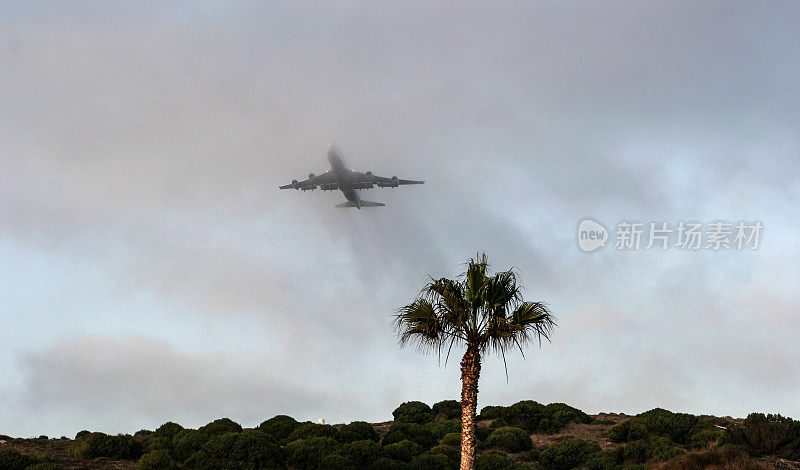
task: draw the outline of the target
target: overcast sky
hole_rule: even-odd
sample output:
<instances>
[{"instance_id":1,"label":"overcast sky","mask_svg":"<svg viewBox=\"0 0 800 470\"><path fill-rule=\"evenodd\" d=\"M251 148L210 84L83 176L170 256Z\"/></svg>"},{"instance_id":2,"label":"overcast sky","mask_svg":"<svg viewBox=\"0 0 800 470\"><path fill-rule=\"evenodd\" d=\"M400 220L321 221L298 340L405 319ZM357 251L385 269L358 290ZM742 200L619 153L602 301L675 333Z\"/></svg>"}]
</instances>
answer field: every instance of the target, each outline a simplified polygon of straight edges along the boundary
<instances>
[{"instance_id":1,"label":"overcast sky","mask_svg":"<svg viewBox=\"0 0 800 470\"><path fill-rule=\"evenodd\" d=\"M0 434L72 436L81 429L130 433L172 420L193 428L224 416L251 427L277 414L330 422L385 421L402 401L459 399L458 355L445 367L434 357L398 347L390 314L413 299L429 277L455 277L478 250L486 253L495 269L517 268L526 299L547 301L559 321L551 342L508 356L508 383L499 357L485 358L478 405L508 405L523 399L567 403L588 412L638 413L658 406L675 411L743 417L754 410L800 417L800 253L797 203L800 198L800 9L795 3L653 2L464 4L328 2L310 3L48 3L10 1L0 8ZM643 249L615 249L616 226L623 221L676 225L682 221L763 224L757 249ZM327 169L325 149L336 141L352 169L427 181L425 185L371 190L361 196L387 205L358 211L333 207L345 199L340 192L278 191L277 186ZM587 254L578 248L577 225L587 216L606 226L610 237L606 246Z\"/></svg>"}]
</instances>

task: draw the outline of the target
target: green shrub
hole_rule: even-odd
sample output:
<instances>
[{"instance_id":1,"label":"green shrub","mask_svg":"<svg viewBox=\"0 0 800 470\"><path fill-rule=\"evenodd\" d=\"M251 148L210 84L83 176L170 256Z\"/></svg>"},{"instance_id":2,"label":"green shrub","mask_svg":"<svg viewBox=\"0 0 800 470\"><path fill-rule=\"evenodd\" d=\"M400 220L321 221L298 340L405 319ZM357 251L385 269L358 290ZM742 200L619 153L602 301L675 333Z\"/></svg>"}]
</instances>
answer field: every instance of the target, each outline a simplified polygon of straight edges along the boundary
<instances>
[{"instance_id":1,"label":"green shrub","mask_svg":"<svg viewBox=\"0 0 800 470\"><path fill-rule=\"evenodd\" d=\"M459 466L458 462L454 461L442 454L420 454L412 459L408 466L409 470L457 470Z\"/></svg>"},{"instance_id":2,"label":"green shrub","mask_svg":"<svg viewBox=\"0 0 800 470\"><path fill-rule=\"evenodd\" d=\"M394 459L409 462L416 456L420 454L424 451L423 447L416 443L406 439L401 441L390 444L383 447L383 451L390 457Z\"/></svg>"},{"instance_id":3,"label":"green shrub","mask_svg":"<svg viewBox=\"0 0 800 470\"><path fill-rule=\"evenodd\" d=\"M434 414L431 408L427 404L417 401L403 402L399 407L392 412L395 422L424 424L434 419Z\"/></svg>"},{"instance_id":4,"label":"green shrub","mask_svg":"<svg viewBox=\"0 0 800 470\"><path fill-rule=\"evenodd\" d=\"M372 440L360 440L345 444L340 451L340 454L346 457L356 465L363 467L370 464L382 456L382 448L380 444Z\"/></svg>"},{"instance_id":5,"label":"green shrub","mask_svg":"<svg viewBox=\"0 0 800 470\"><path fill-rule=\"evenodd\" d=\"M163 424L159 427L156 430L152 435L151 438L160 438L173 439L175 435L179 432L184 429L181 425L170 421Z\"/></svg>"},{"instance_id":6,"label":"green shrub","mask_svg":"<svg viewBox=\"0 0 800 470\"><path fill-rule=\"evenodd\" d=\"M442 419L447 420L456 419L460 420L462 411L460 402L455 400L445 400L435 403L432 407L432 411L436 419Z\"/></svg>"},{"instance_id":7,"label":"green shrub","mask_svg":"<svg viewBox=\"0 0 800 470\"><path fill-rule=\"evenodd\" d=\"M493 451L477 457L476 462L476 470L525 470L527 467L517 462L513 459L501 453Z\"/></svg>"},{"instance_id":8,"label":"green shrub","mask_svg":"<svg viewBox=\"0 0 800 470\"><path fill-rule=\"evenodd\" d=\"M143 454L145 454L157 450L165 450L172 453L173 445L173 440L165 437L152 437L145 441L144 445Z\"/></svg>"},{"instance_id":9,"label":"green shrub","mask_svg":"<svg viewBox=\"0 0 800 470\"><path fill-rule=\"evenodd\" d=\"M593 455L587 460L586 466L591 470L622 470L623 456L621 447L616 449L607 449Z\"/></svg>"},{"instance_id":10,"label":"green shrub","mask_svg":"<svg viewBox=\"0 0 800 470\"><path fill-rule=\"evenodd\" d=\"M221 418L211 422L206 425L199 428L198 432L208 437L234 432L242 432L242 426L227 418Z\"/></svg>"},{"instance_id":11,"label":"green shrub","mask_svg":"<svg viewBox=\"0 0 800 470\"><path fill-rule=\"evenodd\" d=\"M384 436L382 442L384 446L405 440L409 440L418 444L427 450L438 442L433 434L422 426L414 423L401 423L395 422Z\"/></svg>"},{"instance_id":12,"label":"green shrub","mask_svg":"<svg viewBox=\"0 0 800 470\"><path fill-rule=\"evenodd\" d=\"M14 449L8 448L2 448L0 451L0 469L7 470L25 470L25 468L38 462L38 459L34 456L23 454Z\"/></svg>"},{"instance_id":13,"label":"green shrub","mask_svg":"<svg viewBox=\"0 0 800 470\"><path fill-rule=\"evenodd\" d=\"M406 469L408 465L404 462L388 458L380 458L371 464L368 468L371 470L397 470Z\"/></svg>"},{"instance_id":14,"label":"green shrub","mask_svg":"<svg viewBox=\"0 0 800 470\"><path fill-rule=\"evenodd\" d=\"M710 429L704 429L693 434L690 438L690 447L693 449L701 449L716 443L720 439L723 434L723 432L717 429L714 428Z\"/></svg>"},{"instance_id":15,"label":"green shrub","mask_svg":"<svg viewBox=\"0 0 800 470\"><path fill-rule=\"evenodd\" d=\"M442 444L455 447L460 449L460 445L461 433L459 432L451 432L442 437L441 442Z\"/></svg>"},{"instance_id":16,"label":"green shrub","mask_svg":"<svg viewBox=\"0 0 800 470\"><path fill-rule=\"evenodd\" d=\"M634 441L626 445L621 449L624 461L640 464L648 462L659 462L669 460L681 454L683 450L675 445L673 441L666 437L651 437L651 438Z\"/></svg>"},{"instance_id":17,"label":"green shrub","mask_svg":"<svg viewBox=\"0 0 800 470\"><path fill-rule=\"evenodd\" d=\"M162 449L149 452L143 455L139 460L138 467L141 470L171 470L177 468L176 464L172 459L168 451L163 449Z\"/></svg>"},{"instance_id":18,"label":"green shrub","mask_svg":"<svg viewBox=\"0 0 800 470\"><path fill-rule=\"evenodd\" d=\"M346 457L337 453L336 453L325 456L319 463L317 467L320 470L357 470L355 464Z\"/></svg>"},{"instance_id":19,"label":"green shrub","mask_svg":"<svg viewBox=\"0 0 800 470\"><path fill-rule=\"evenodd\" d=\"M494 430L490 436L485 440L484 444L486 448L498 449L513 453L524 451L532 448L532 443L530 435L527 431L517 427L502 427Z\"/></svg>"},{"instance_id":20,"label":"green shrub","mask_svg":"<svg viewBox=\"0 0 800 470\"><path fill-rule=\"evenodd\" d=\"M42 462L36 463L25 467L25 470L62 470L62 467L54 462Z\"/></svg>"},{"instance_id":21,"label":"green shrub","mask_svg":"<svg viewBox=\"0 0 800 470\"><path fill-rule=\"evenodd\" d=\"M580 410L561 403L553 403L546 406L532 400L525 400L502 409L499 417L508 425L521 427L532 433L556 433L570 423L592 423L592 418Z\"/></svg>"},{"instance_id":22,"label":"green shrub","mask_svg":"<svg viewBox=\"0 0 800 470\"><path fill-rule=\"evenodd\" d=\"M706 468L717 469L758 470L770 470L772 467L766 463L755 460L742 450L731 447L723 447L719 448L708 448L698 451L687 453L675 459L664 463L659 466L660 470L706 469Z\"/></svg>"},{"instance_id":23,"label":"green shrub","mask_svg":"<svg viewBox=\"0 0 800 470\"><path fill-rule=\"evenodd\" d=\"M742 446L752 455L762 455L780 453L785 448L792 447L791 443L800 437L800 423L790 418L772 414L752 413L739 425L729 429L722 442Z\"/></svg>"},{"instance_id":24,"label":"green shrub","mask_svg":"<svg viewBox=\"0 0 800 470\"><path fill-rule=\"evenodd\" d=\"M307 437L309 438L300 439L293 441L286 445L286 450L289 456L287 462L289 466L301 469L315 469L318 463L322 461L327 456L340 450L343 446L337 441L329 437Z\"/></svg>"},{"instance_id":25,"label":"green shrub","mask_svg":"<svg viewBox=\"0 0 800 470\"><path fill-rule=\"evenodd\" d=\"M602 451L598 444L579 439L571 438L551 445L541 452L539 461L547 467L559 470L568 470L586 463L596 454Z\"/></svg>"},{"instance_id":26,"label":"green shrub","mask_svg":"<svg viewBox=\"0 0 800 470\"><path fill-rule=\"evenodd\" d=\"M800 461L800 438L796 438L791 442L782 450L781 457L788 460L796 461Z\"/></svg>"},{"instance_id":27,"label":"green shrub","mask_svg":"<svg viewBox=\"0 0 800 470\"><path fill-rule=\"evenodd\" d=\"M223 468L231 470L244 470L254 468L281 468L285 467L283 450L278 446L273 437L257 430L249 429L238 433L234 432L214 436L204 443L199 451L192 455L182 467L187 469L210 470Z\"/></svg>"},{"instance_id":28,"label":"green shrub","mask_svg":"<svg viewBox=\"0 0 800 470\"><path fill-rule=\"evenodd\" d=\"M501 418L505 407L501 406L487 406L483 408L479 414L478 419L482 420L491 419L496 419Z\"/></svg>"},{"instance_id":29,"label":"green shrub","mask_svg":"<svg viewBox=\"0 0 800 470\"><path fill-rule=\"evenodd\" d=\"M261 423L257 428L259 430L274 437L277 441L282 441L287 438L297 428L301 426L301 423L297 422L294 418L284 415L278 415Z\"/></svg>"},{"instance_id":30,"label":"green shrub","mask_svg":"<svg viewBox=\"0 0 800 470\"><path fill-rule=\"evenodd\" d=\"M113 459L122 460L136 459L141 456L142 448L141 443L135 440L129 435L121 435L113 436L102 433L96 432L83 436L72 443L69 450L72 456L79 459L93 459L99 457L105 457Z\"/></svg>"},{"instance_id":31,"label":"green shrub","mask_svg":"<svg viewBox=\"0 0 800 470\"><path fill-rule=\"evenodd\" d=\"M78 432L75 437L75 440L79 439L84 436L91 434L91 432L87 430L82 430Z\"/></svg>"},{"instance_id":32,"label":"green shrub","mask_svg":"<svg viewBox=\"0 0 800 470\"><path fill-rule=\"evenodd\" d=\"M285 444L295 441L295 440L306 439L313 437L326 437L333 438L337 433L337 429L330 425L326 425L311 423L304 423L292 431L287 438L282 441Z\"/></svg>"},{"instance_id":33,"label":"green shrub","mask_svg":"<svg viewBox=\"0 0 800 470\"><path fill-rule=\"evenodd\" d=\"M458 467L460 460L460 449L452 446L442 444L432 447L428 452L428 454L443 455L451 461Z\"/></svg>"},{"instance_id":34,"label":"green shrub","mask_svg":"<svg viewBox=\"0 0 800 470\"><path fill-rule=\"evenodd\" d=\"M194 429L185 429L180 431L173 437L172 446L172 453L174 460L181 462L185 461L201 448L208 438Z\"/></svg>"},{"instance_id":35,"label":"green shrub","mask_svg":"<svg viewBox=\"0 0 800 470\"><path fill-rule=\"evenodd\" d=\"M692 436L699 432L710 429L714 429L713 424L696 416L683 413L674 413L663 409L657 408L640 414L611 428L609 432L609 439L618 442L629 442L657 436L669 438L675 442L686 445L690 445Z\"/></svg>"},{"instance_id":36,"label":"green shrub","mask_svg":"<svg viewBox=\"0 0 800 470\"><path fill-rule=\"evenodd\" d=\"M494 430L493 428L489 427L480 426L476 426L475 431L477 440L480 441L485 441L491 434Z\"/></svg>"},{"instance_id":37,"label":"green shrub","mask_svg":"<svg viewBox=\"0 0 800 470\"><path fill-rule=\"evenodd\" d=\"M338 429L334 437L337 441L344 443L348 443L361 440L370 440L379 441L380 437L371 424L363 421L354 421Z\"/></svg>"},{"instance_id":38,"label":"green shrub","mask_svg":"<svg viewBox=\"0 0 800 470\"><path fill-rule=\"evenodd\" d=\"M460 432L461 428L461 423L459 419L441 420L436 420L424 424L423 428L431 432L437 440L443 438L446 434L454 432Z\"/></svg>"}]
</instances>

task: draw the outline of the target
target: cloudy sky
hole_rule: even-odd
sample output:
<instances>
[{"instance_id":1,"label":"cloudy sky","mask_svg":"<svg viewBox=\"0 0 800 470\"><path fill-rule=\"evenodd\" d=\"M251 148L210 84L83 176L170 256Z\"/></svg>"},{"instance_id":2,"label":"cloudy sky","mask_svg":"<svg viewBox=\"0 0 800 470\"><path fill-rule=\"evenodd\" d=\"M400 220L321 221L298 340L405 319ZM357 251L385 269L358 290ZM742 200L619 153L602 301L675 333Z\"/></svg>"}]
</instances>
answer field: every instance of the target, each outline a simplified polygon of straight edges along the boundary
<instances>
[{"instance_id":1,"label":"cloudy sky","mask_svg":"<svg viewBox=\"0 0 800 470\"><path fill-rule=\"evenodd\" d=\"M508 382L499 357L485 359L478 406L511 404L522 399L571 404L588 412L641 412L658 406L684 412L742 416L756 410L800 417L800 256L797 202L800 197L800 9L796 4L715 2L508 3L493 9L481 2L431 6L429 2L333 3L48 3L11 1L0 7L0 434L71 436L83 428L115 433L154 428L169 420L194 427L224 416L251 427L278 413L327 422L385 421L402 401L459 398L458 356L445 367L434 357L398 347L390 314L413 299L429 277L456 277L476 251L486 252L495 269L517 268L526 299L547 301L559 320L552 342L508 357ZM388 206L360 211L335 208L341 193L278 191L277 186L326 169L325 148L336 141L351 168L426 181L426 185L369 191L365 198ZM675 228L682 221L763 224L757 249L680 249L645 248L650 222ZM607 245L588 254L578 249L578 223L588 216L610 230ZM645 232L640 250L614 248L618 223L642 222Z\"/></svg>"}]
</instances>

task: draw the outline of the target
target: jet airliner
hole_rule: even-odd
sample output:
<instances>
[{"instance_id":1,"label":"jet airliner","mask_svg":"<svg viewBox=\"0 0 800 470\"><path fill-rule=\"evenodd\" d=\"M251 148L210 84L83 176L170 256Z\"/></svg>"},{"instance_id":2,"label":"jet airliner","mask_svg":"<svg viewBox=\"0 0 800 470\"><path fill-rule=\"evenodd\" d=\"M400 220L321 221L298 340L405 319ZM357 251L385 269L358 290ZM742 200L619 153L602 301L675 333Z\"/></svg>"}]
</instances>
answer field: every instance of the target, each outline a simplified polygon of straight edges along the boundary
<instances>
[{"instance_id":1,"label":"jet airliner","mask_svg":"<svg viewBox=\"0 0 800 470\"><path fill-rule=\"evenodd\" d=\"M336 205L336 207L355 207L359 209L363 207L384 206L386 204L361 200L359 190L372 188L376 186L380 188L389 187L393 188L400 185L417 184L424 184L424 181L398 179L395 175L390 178L377 176L370 171L363 173L347 169L340 151L334 144L329 144L327 151L327 157L331 166L331 169L317 176L312 173L308 175L308 179L302 181L294 180L289 184L278 187L282 189L313 190L318 187L322 190L341 190L348 201Z\"/></svg>"}]
</instances>

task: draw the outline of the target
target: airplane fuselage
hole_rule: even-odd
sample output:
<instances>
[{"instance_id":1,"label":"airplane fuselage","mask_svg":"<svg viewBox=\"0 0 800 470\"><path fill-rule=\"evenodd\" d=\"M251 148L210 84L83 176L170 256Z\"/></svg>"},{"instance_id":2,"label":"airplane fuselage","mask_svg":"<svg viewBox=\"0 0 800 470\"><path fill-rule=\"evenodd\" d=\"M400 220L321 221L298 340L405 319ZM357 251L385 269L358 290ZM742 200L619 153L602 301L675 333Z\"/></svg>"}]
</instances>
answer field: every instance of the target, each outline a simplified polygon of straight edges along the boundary
<instances>
[{"instance_id":1,"label":"airplane fuselage","mask_svg":"<svg viewBox=\"0 0 800 470\"><path fill-rule=\"evenodd\" d=\"M352 202L357 208L361 209L361 199L356 189L354 189L352 182L352 171L347 168L341 155L341 153L336 146L330 144L327 155L333 173L340 189L348 201Z\"/></svg>"}]
</instances>

